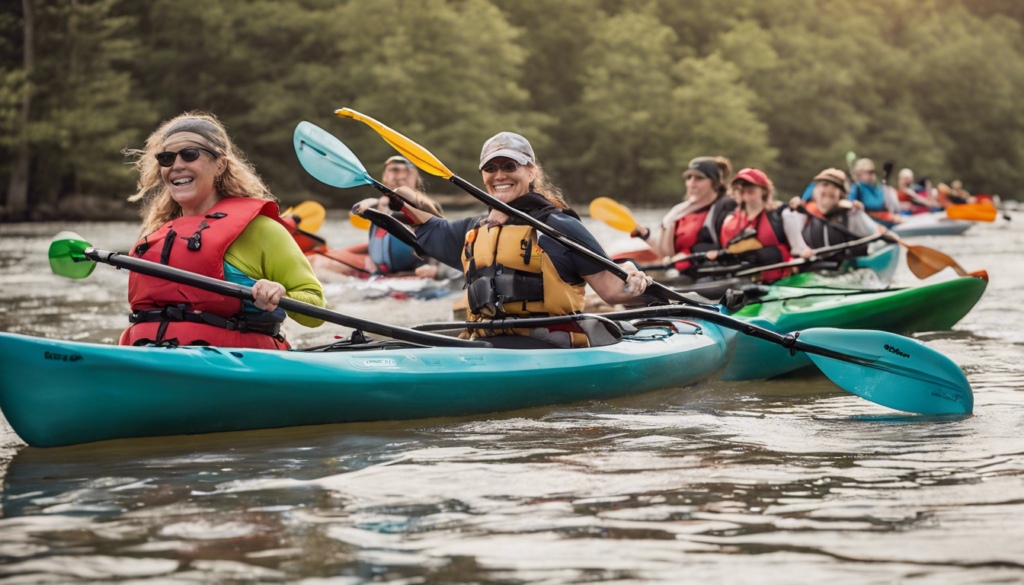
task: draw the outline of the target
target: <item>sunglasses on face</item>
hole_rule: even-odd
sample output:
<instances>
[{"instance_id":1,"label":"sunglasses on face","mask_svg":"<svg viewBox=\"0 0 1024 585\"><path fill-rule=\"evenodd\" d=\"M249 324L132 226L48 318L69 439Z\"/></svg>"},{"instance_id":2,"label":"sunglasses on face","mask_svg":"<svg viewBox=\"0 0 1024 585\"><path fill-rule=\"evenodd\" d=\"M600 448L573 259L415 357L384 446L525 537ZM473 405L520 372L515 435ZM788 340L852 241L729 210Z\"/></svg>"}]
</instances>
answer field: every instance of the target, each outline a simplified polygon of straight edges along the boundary
<instances>
[{"instance_id":1,"label":"sunglasses on face","mask_svg":"<svg viewBox=\"0 0 1024 585\"><path fill-rule=\"evenodd\" d=\"M521 165L514 161L508 161L500 165L496 163L489 163L481 169L484 173L493 174L500 170L507 174L515 173Z\"/></svg>"},{"instance_id":2,"label":"sunglasses on face","mask_svg":"<svg viewBox=\"0 0 1024 585\"><path fill-rule=\"evenodd\" d=\"M198 159L200 155L200 151L205 151L215 158L217 158L217 154L208 149L200 147L188 147L176 152L167 151L156 154L155 157L159 165L163 167L172 167L179 154L184 162L192 162Z\"/></svg>"}]
</instances>

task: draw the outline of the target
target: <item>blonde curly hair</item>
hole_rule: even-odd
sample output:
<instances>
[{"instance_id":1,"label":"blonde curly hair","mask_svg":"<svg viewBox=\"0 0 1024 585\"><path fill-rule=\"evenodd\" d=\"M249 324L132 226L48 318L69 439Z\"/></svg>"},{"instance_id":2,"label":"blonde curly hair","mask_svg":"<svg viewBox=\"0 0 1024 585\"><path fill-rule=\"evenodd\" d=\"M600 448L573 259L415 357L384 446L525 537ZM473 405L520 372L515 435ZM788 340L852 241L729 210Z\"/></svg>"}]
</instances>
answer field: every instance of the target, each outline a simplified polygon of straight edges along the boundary
<instances>
[{"instance_id":1,"label":"blonde curly hair","mask_svg":"<svg viewBox=\"0 0 1024 585\"><path fill-rule=\"evenodd\" d=\"M124 154L135 158L134 166L139 174L136 193L127 199L132 202L143 200L141 213L143 223L140 236L149 235L166 223L181 216L182 210L179 204L173 200L161 174L155 155L163 151L163 143L171 135L180 132L189 132L202 137L206 147L227 162L224 172L215 179L214 186L220 198L241 197L277 201L241 151L237 149L229 137L223 124L213 114L192 111L184 113L162 123L147 139L144 149L125 149Z\"/></svg>"}]
</instances>

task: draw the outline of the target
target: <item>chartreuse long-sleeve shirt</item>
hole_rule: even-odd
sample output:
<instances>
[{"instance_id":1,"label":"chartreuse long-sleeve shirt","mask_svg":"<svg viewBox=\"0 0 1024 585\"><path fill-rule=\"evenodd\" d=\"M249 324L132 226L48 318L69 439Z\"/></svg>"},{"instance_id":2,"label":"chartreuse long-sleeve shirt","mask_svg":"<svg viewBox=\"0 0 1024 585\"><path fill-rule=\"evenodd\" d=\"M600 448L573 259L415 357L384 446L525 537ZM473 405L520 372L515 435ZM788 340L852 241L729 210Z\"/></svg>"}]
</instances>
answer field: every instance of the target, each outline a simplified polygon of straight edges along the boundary
<instances>
[{"instance_id":1,"label":"chartreuse long-sleeve shirt","mask_svg":"<svg viewBox=\"0 0 1024 585\"><path fill-rule=\"evenodd\" d=\"M250 287L256 280L264 279L279 283L285 287L287 297L321 307L325 306L323 289L305 256L286 228L271 218L260 215L255 218L229 247L225 254L225 277L230 281ZM288 316L306 327L319 327L324 321L289 312ZM247 311L259 311L252 303L247 301L245 307Z\"/></svg>"}]
</instances>

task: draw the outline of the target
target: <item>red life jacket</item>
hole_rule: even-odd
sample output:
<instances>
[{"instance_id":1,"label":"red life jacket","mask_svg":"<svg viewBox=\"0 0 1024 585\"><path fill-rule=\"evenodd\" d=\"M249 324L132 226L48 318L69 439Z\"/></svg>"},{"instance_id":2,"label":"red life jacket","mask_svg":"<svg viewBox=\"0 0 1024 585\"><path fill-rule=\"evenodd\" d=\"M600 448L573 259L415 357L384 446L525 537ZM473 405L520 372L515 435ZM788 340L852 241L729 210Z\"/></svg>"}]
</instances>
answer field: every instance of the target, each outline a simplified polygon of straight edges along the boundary
<instances>
[{"instance_id":1,"label":"red life jacket","mask_svg":"<svg viewBox=\"0 0 1024 585\"><path fill-rule=\"evenodd\" d=\"M228 248L256 216L264 215L280 222L277 203L249 198L230 197L217 202L204 216L181 217L170 221L137 243L131 252L132 256L221 280L225 280L224 257ZM208 321L218 321L217 317L230 320L242 313L243 304L241 300L153 277L131 272L129 278L129 303L134 312L169 309L173 311L208 315ZM264 333L236 330L201 322L177 320L136 322L121 335L120 345L133 345L144 340L159 342L175 339L179 345L205 344L221 347L241 347L261 349L289 349L289 345L281 338Z\"/></svg>"},{"instance_id":2,"label":"red life jacket","mask_svg":"<svg viewBox=\"0 0 1024 585\"><path fill-rule=\"evenodd\" d=\"M720 234L723 246L752 224L757 232L757 239L764 248L777 247L780 251L784 263L793 260L788 247L780 242L769 220L767 211L763 210L752 220L748 217L743 209L737 208L725 221ZM773 282L791 274L791 269L785 268L761 272L761 280L766 283Z\"/></svg>"},{"instance_id":3,"label":"red life jacket","mask_svg":"<svg viewBox=\"0 0 1024 585\"><path fill-rule=\"evenodd\" d=\"M711 207L703 211L687 215L677 221L674 232L675 236L674 245L676 253L680 253L691 254L691 248L698 243L701 230ZM689 261L682 261L675 264L677 270L684 271L692 265Z\"/></svg>"}]
</instances>

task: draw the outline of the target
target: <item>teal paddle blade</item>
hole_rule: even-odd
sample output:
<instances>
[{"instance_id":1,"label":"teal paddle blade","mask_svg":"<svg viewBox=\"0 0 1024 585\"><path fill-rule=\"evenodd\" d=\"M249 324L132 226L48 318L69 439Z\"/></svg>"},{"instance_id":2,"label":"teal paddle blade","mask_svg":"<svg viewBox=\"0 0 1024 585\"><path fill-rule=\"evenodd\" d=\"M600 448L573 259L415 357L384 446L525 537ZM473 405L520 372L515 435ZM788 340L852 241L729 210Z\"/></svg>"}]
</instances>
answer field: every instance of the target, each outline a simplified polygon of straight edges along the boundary
<instances>
[{"instance_id":1,"label":"teal paddle blade","mask_svg":"<svg viewBox=\"0 0 1024 585\"><path fill-rule=\"evenodd\" d=\"M296 153L303 168L313 177L326 184L340 188L348 188L372 184L372 180L359 160L346 145L326 131L308 122L303 121L298 124L293 135L293 141Z\"/></svg>"},{"instance_id":2,"label":"teal paddle blade","mask_svg":"<svg viewBox=\"0 0 1024 585\"><path fill-rule=\"evenodd\" d=\"M973 393L964 373L951 359L915 340L887 332L815 328L800 332L800 341L849 355L859 362L855 364L809 353L808 357L837 385L865 399L896 410L922 414L970 414L973 410Z\"/></svg>"},{"instance_id":3,"label":"teal paddle blade","mask_svg":"<svg viewBox=\"0 0 1024 585\"><path fill-rule=\"evenodd\" d=\"M88 277L96 267L96 263L85 258L84 253L85 249L91 247L91 244L83 240L77 233L65 231L56 235L49 248L48 254L51 270L56 274L74 279L82 279Z\"/></svg>"}]
</instances>

